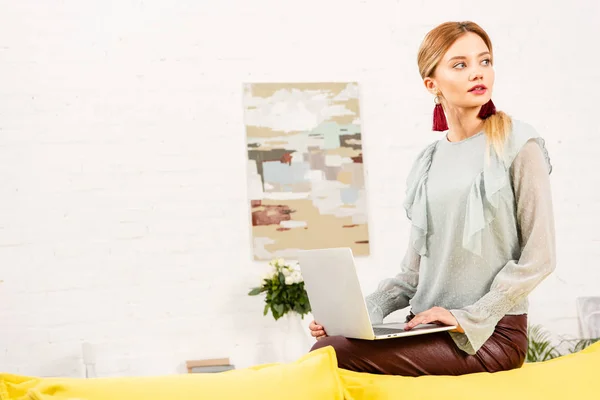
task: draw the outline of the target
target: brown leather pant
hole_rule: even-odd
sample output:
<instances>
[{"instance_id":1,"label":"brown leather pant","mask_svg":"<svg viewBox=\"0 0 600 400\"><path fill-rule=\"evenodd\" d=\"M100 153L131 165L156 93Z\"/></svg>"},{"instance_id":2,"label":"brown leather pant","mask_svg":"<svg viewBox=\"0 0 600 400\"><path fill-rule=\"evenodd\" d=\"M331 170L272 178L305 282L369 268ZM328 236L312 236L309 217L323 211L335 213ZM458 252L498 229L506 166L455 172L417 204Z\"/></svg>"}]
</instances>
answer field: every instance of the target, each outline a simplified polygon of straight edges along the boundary
<instances>
[{"instance_id":1,"label":"brown leather pant","mask_svg":"<svg viewBox=\"0 0 600 400\"><path fill-rule=\"evenodd\" d=\"M340 336L330 336L317 341L310 351L326 346L331 346L335 349L339 367L348 370L378 374L410 376L433 375L460 375L470 373L503 371L521 367L525 361L528 343L527 334L527 314L506 315L499 321L493 334L478 351L475 355L470 355L458 348L447 331L399 338L379 340L350 339ZM414 317L412 311L405 320L408 321Z\"/></svg>"}]
</instances>

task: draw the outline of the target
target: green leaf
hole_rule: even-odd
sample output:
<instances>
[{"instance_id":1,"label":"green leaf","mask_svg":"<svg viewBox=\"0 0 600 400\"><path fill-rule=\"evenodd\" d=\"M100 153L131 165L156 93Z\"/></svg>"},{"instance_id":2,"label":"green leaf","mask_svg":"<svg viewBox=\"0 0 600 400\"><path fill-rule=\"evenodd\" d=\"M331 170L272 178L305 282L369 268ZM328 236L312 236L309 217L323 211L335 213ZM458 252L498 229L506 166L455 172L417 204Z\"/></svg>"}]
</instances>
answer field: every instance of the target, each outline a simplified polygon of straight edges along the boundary
<instances>
[{"instance_id":1,"label":"green leaf","mask_svg":"<svg viewBox=\"0 0 600 400\"><path fill-rule=\"evenodd\" d=\"M271 308L271 309L274 319L277 320L279 319L281 315L278 311L277 309L277 305L273 305L272 303Z\"/></svg>"},{"instance_id":2,"label":"green leaf","mask_svg":"<svg viewBox=\"0 0 600 400\"><path fill-rule=\"evenodd\" d=\"M526 362L533 362L546 361L561 356L561 355L557 348L552 345L548 333L542 330L541 326L537 325L528 328L528 340L529 340L526 358Z\"/></svg>"},{"instance_id":3,"label":"green leaf","mask_svg":"<svg viewBox=\"0 0 600 400\"><path fill-rule=\"evenodd\" d=\"M283 304L275 304L274 307L279 315L283 315L284 309L284 308Z\"/></svg>"},{"instance_id":4,"label":"green leaf","mask_svg":"<svg viewBox=\"0 0 600 400\"><path fill-rule=\"evenodd\" d=\"M265 288L263 287L256 287L258 288L254 288L247 294L250 296L254 296L259 294L265 291Z\"/></svg>"},{"instance_id":5,"label":"green leaf","mask_svg":"<svg viewBox=\"0 0 600 400\"><path fill-rule=\"evenodd\" d=\"M599 341L600 341L600 338L594 338L592 339L581 339L577 341L575 345L571 350L572 353L578 352L595 343Z\"/></svg>"},{"instance_id":6,"label":"green leaf","mask_svg":"<svg viewBox=\"0 0 600 400\"><path fill-rule=\"evenodd\" d=\"M277 320L287 313L293 311L303 316L311 311L310 303L304 286L304 282L297 283L290 285L285 285L285 276L282 272L278 272L271 281L266 281L263 287L253 289L250 293L255 295L266 291L265 302L265 306L263 311L263 315L267 315L270 309L275 320Z\"/></svg>"}]
</instances>

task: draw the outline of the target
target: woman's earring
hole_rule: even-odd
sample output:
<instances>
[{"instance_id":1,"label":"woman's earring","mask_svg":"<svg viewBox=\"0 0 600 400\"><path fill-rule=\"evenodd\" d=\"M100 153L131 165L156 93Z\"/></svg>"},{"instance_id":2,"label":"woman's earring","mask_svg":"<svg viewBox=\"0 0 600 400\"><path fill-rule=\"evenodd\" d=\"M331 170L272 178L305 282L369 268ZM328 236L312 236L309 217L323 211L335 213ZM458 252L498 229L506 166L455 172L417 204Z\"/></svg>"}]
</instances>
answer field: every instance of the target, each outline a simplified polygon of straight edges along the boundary
<instances>
[{"instance_id":1,"label":"woman's earring","mask_svg":"<svg viewBox=\"0 0 600 400\"><path fill-rule=\"evenodd\" d=\"M483 105L482 106L479 112L478 117L482 119L485 119L494 114L496 114L496 109L494 104L491 99L485 104Z\"/></svg>"},{"instance_id":2,"label":"woman's earring","mask_svg":"<svg viewBox=\"0 0 600 400\"><path fill-rule=\"evenodd\" d=\"M444 131L448 130L448 127L446 118L438 95L434 99L434 103L436 104L434 108L433 119L433 131Z\"/></svg>"}]
</instances>

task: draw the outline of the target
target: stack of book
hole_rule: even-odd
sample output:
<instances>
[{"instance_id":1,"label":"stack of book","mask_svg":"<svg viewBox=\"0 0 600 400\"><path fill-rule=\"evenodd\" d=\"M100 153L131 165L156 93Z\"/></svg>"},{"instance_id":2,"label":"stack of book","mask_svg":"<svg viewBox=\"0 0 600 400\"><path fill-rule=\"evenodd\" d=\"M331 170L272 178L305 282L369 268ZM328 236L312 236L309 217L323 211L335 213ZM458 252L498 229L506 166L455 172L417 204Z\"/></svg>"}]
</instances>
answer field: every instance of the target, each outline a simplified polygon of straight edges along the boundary
<instances>
[{"instance_id":1,"label":"stack of book","mask_svg":"<svg viewBox=\"0 0 600 400\"><path fill-rule=\"evenodd\" d=\"M186 365L188 373L215 373L227 371L235 369L233 365L230 364L229 358L221 358L219 359L193 360L186 361Z\"/></svg>"}]
</instances>

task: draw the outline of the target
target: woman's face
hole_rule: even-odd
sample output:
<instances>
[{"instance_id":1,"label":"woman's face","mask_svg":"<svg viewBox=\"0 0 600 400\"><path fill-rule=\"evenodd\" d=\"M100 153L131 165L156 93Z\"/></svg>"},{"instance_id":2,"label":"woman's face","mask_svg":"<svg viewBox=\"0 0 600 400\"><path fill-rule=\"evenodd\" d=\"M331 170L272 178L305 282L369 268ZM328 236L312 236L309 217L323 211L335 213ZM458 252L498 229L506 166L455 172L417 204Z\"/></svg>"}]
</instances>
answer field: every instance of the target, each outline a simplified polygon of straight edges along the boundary
<instances>
[{"instance_id":1,"label":"woman's face","mask_svg":"<svg viewBox=\"0 0 600 400\"><path fill-rule=\"evenodd\" d=\"M481 106L491 99L495 75L489 50L483 40L476 33L468 32L462 36L449 48L436 68L433 77L425 79L425 84L428 90L434 94L438 90L451 107L461 107L468 108ZM474 85L484 85L487 89L482 93L469 91Z\"/></svg>"}]
</instances>

